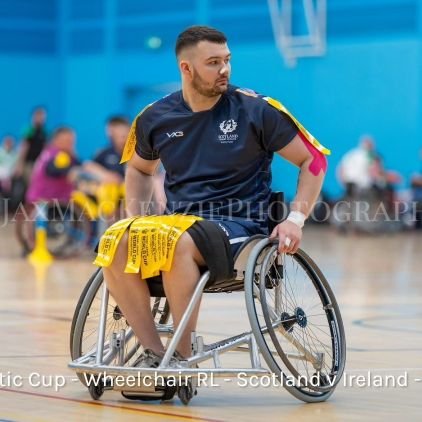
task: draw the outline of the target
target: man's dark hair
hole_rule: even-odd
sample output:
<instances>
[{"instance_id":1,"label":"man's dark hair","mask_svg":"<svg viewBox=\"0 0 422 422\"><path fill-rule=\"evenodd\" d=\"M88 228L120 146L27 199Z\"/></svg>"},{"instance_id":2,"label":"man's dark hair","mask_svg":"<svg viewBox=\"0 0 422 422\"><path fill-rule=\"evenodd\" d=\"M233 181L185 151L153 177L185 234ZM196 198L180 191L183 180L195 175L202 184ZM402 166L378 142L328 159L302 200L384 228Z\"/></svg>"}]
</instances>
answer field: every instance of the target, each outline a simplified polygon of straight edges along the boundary
<instances>
[{"instance_id":1,"label":"man's dark hair","mask_svg":"<svg viewBox=\"0 0 422 422\"><path fill-rule=\"evenodd\" d=\"M123 116L110 116L107 120L107 125L112 125L110 126L117 125L129 125L129 122L127 118Z\"/></svg>"},{"instance_id":2,"label":"man's dark hair","mask_svg":"<svg viewBox=\"0 0 422 422\"><path fill-rule=\"evenodd\" d=\"M205 26L191 26L178 35L175 50L177 58L183 49L194 46L201 41L207 41L220 44L223 44L227 42L226 36L221 32L211 27Z\"/></svg>"}]
</instances>

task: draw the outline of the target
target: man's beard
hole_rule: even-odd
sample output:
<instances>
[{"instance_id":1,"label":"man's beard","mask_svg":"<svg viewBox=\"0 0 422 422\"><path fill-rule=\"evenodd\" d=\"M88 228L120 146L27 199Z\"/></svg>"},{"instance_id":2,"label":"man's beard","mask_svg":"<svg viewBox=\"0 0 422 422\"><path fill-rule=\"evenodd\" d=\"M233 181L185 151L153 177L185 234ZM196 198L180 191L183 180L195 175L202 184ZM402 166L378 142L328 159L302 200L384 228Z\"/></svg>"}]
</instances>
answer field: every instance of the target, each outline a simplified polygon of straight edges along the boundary
<instances>
[{"instance_id":1,"label":"man's beard","mask_svg":"<svg viewBox=\"0 0 422 422\"><path fill-rule=\"evenodd\" d=\"M207 85L195 69L193 75L192 84L193 88L200 94L206 97L213 97L218 96L227 91L227 86L221 86L215 85L212 87L208 87Z\"/></svg>"}]
</instances>

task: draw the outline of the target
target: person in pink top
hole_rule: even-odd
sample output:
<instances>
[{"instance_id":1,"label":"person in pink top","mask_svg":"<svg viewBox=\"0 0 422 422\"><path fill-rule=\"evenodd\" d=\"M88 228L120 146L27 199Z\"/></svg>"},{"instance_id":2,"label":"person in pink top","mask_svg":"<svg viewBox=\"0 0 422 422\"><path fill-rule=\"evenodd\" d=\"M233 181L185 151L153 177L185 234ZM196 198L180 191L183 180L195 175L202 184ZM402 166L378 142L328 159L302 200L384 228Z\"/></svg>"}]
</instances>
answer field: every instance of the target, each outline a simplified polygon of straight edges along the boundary
<instances>
[{"instance_id":1,"label":"person in pink top","mask_svg":"<svg viewBox=\"0 0 422 422\"><path fill-rule=\"evenodd\" d=\"M24 220L29 216L37 203L42 201L59 203L65 205L69 202L74 185L72 181L73 169L80 164L75 155L75 133L70 127L60 127L54 131L50 143L45 147L35 163L26 194L25 203L21 210L24 211L16 214L16 234L18 241L23 246L23 256L29 252L23 231Z\"/></svg>"},{"instance_id":2,"label":"person in pink top","mask_svg":"<svg viewBox=\"0 0 422 422\"><path fill-rule=\"evenodd\" d=\"M71 169L79 163L75 156L74 145L75 147L75 134L72 129L65 127L61 127L54 132L50 145L46 146L35 163L26 197L26 202L30 203L55 200L59 202L68 203L74 186L69 175Z\"/></svg>"}]
</instances>

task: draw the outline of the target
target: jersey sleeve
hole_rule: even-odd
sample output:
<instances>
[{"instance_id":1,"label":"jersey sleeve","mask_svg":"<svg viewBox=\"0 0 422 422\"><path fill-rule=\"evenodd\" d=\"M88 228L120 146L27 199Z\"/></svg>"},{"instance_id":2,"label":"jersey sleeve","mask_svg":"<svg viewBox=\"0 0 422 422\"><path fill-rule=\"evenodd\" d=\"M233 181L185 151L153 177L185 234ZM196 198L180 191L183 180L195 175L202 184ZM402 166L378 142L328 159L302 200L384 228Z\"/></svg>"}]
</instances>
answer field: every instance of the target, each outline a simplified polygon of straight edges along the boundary
<instances>
[{"instance_id":1,"label":"jersey sleeve","mask_svg":"<svg viewBox=\"0 0 422 422\"><path fill-rule=\"evenodd\" d=\"M103 165L104 159L103 160L104 154L104 149L98 151L94 156L92 160L92 161L101 165Z\"/></svg>"},{"instance_id":2,"label":"jersey sleeve","mask_svg":"<svg viewBox=\"0 0 422 422\"><path fill-rule=\"evenodd\" d=\"M134 129L134 133L136 140L135 150L138 155L142 158L148 160L158 160L159 156L158 152L154 148L151 137L149 136L149 132L147 129L145 114L141 113L136 119L134 123L135 127Z\"/></svg>"},{"instance_id":3,"label":"jersey sleeve","mask_svg":"<svg viewBox=\"0 0 422 422\"><path fill-rule=\"evenodd\" d=\"M289 144L298 133L299 129L293 121L287 114L267 103L263 104L263 134L262 138L264 147L267 151L276 152Z\"/></svg>"}]
</instances>

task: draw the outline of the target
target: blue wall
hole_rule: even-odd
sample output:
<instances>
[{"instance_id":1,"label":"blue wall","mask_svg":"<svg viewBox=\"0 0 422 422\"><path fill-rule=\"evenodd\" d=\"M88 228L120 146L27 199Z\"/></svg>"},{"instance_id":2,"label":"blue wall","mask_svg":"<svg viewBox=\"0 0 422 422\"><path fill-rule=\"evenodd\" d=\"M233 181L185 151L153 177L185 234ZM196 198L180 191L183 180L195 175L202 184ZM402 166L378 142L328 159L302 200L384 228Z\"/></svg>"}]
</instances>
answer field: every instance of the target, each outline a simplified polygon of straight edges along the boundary
<instances>
[{"instance_id":1,"label":"blue wall","mask_svg":"<svg viewBox=\"0 0 422 422\"><path fill-rule=\"evenodd\" d=\"M418 154L422 137L421 115L422 109L421 69L422 65L422 0L330 0L328 14L328 48L325 57L301 59L294 68L287 67L274 45L266 0L233 0L229 6L222 0L94 0L38 0L45 13L33 12L28 16L19 16L18 5L30 4L30 0L15 0L15 10L4 0L0 0L0 35L17 27L21 31L24 24L44 35L40 37L10 38L10 43L0 41L0 89L8 105L0 120L0 134L9 131L17 133L25 122L31 107L39 103L46 104L49 110L49 127L64 123L72 124L78 132L78 149L82 157L88 157L105 142L104 121L112 112L125 113L131 117L147 103L179 87L179 77L173 51L174 37L187 25L198 23L214 25L228 34L233 57L233 83L279 98L313 134L333 151L325 190L333 196L341 192L335 177L335 167L343 153L353 147L363 133L372 133L388 168L399 170L406 178L419 167ZM295 184L284 182L295 176L295 170L277 159L274 174L274 185L292 195ZM160 36L162 47L153 51L145 45L150 36Z\"/></svg>"},{"instance_id":2,"label":"blue wall","mask_svg":"<svg viewBox=\"0 0 422 422\"><path fill-rule=\"evenodd\" d=\"M61 101L60 96L63 82L60 77L59 66L57 59L49 57L11 56L0 55L0 88L2 103L0 118L0 136L6 133L10 133L19 138L25 128L30 122L30 115L34 106L39 104L43 105L47 108L50 120L56 124L62 121L63 117L61 110Z\"/></svg>"}]
</instances>

